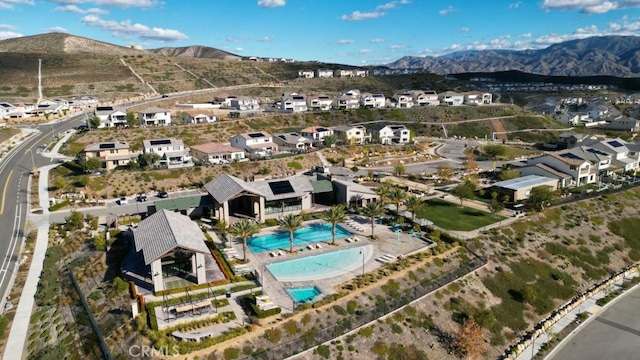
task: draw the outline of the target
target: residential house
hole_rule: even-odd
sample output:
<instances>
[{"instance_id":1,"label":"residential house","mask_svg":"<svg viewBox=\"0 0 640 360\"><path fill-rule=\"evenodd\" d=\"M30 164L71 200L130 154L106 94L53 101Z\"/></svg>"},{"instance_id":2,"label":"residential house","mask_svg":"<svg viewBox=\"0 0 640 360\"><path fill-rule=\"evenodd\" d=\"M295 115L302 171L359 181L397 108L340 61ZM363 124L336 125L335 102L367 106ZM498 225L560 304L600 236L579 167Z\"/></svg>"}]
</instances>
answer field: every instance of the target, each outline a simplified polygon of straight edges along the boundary
<instances>
[{"instance_id":1,"label":"residential house","mask_svg":"<svg viewBox=\"0 0 640 360\"><path fill-rule=\"evenodd\" d=\"M320 78L332 78L333 76L333 70L329 69L318 69L317 72L317 77Z\"/></svg>"},{"instance_id":2,"label":"residential house","mask_svg":"<svg viewBox=\"0 0 640 360\"><path fill-rule=\"evenodd\" d=\"M301 135L307 138L307 139L311 139L314 143L319 144L323 144L325 136L333 135L334 133L333 129L329 127L315 126L311 126L301 130Z\"/></svg>"},{"instance_id":3,"label":"residential house","mask_svg":"<svg viewBox=\"0 0 640 360\"><path fill-rule=\"evenodd\" d=\"M101 128L108 127L106 128L117 127L127 127L128 125L126 118L126 111L123 107L105 106L97 106L94 110L94 116L100 120L100 125L97 127Z\"/></svg>"},{"instance_id":4,"label":"residential house","mask_svg":"<svg viewBox=\"0 0 640 360\"><path fill-rule=\"evenodd\" d=\"M413 107L414 104L412 94L409 92L397 92L399 93L395 93L392 97L392 105L398 108L409 108Z\"/></svg>"},{"instance_id":5,"label":"residential house","mask_svg":"<svg viewBox=\"0 0 640 360\"><path fill-rule=\"evenodd\" d=\"M605 105L601 104L603 105L598 105L594 106L588 110L589 117L596 120L600 120L606 118L610 115L609 108Z\"/></svg>"},{"instance_id":6,"label":"residential house","mask_svg":"<svg viewBox=\"0 0 640 360\"><path fill-rule=\"evenodd\" d=\"M372 138L376 141L382 144L387 145L402 144L406 144L410 142L410 130L404 125L387 125L378 123L373 126L372 131Z\"/></svg>"},{"instance_id":7,"label":"residential house","mask_svg":"<svg viewBox=\"0 0 640 360\"><path fill-rule=\"evenodd\" d=\"M333 103L333 99L325 94L321 94L313 97L308 97L308 109L315 111L326 111L331 110Z\"/></svg>"},{"instance_id":8,"label":"residential house","mask_svg":"<svg viewBox=\"0 0 640 360\"><path fill-rule=\"evenodd\" d=\"M339 95L336 99L336 108L341 110L352 109L356 109L360 107L360 90L350 90L346 92Z\"/></svg>"},{"instance_id":9,"label":"residential house","mask_svg":"<svg viewBox=\"0 0 640 360\"><path fill-rule=\"evenodd\" d=\"M619 138L611 139L595 142L589 145L592 148L600 150L611 155L612 157L612 164L613 170L625 173L627 172L634 171L639 168L639 153L632 151L628 147L633 145Z\"/></svg>"},{"instance_id":10,"label":"residential house","mask_svg":"<svg viewBox=\"0 0 640 360\"><path fill-rule=\"evenodd\" d=\"M100 160L102 164L102 168L106 170L112 170L119 166L128 165L131 160L138 158L138 153L130 152L129 143L119 141L115 142L92 143L86 146L83 151L85 159L96 158Z\"/></svg>"},{"instance_id":11,"label":"residential house","mask_svg":"<svg viewBox=\"0 0 640 360\"><path fill-rule=\"evenodd\" d=\"M266 156L278 151L278 146L273 141L273 137L268 132L251 132L247 133L239 134L231 138L230 143L231 146L245 151L256 156Z\"/></svg>"},{"instance_id":12,"label":"residential house","mask_svg":"<svg viewBox=\"0 0 640 360\"><path fill-rule=\"evenodd\" d=\"M495 192L503 196L505 195L509 197L509 201L516 202L528 199L533 188L543 186L553 190L557 190L559 181L555 178L546 177L538 175L525 175L527 176L520 177L498 182L493 184L490 189L490 192Z\"/></svg>"},{"instance_id":13,"label":"residential house","mask_svg":"<svg viewBox=\"0 0 640 360\"><path fill-rule=\"evenodd\" d=\"M354 77L355 75L354 70L348 69L338 69L334 71L334 77Z\"/></svg>"},{"instance_id":14,"label":"residential house","mask_svg":"<svg viewBox=\"0 0 640 360\"><path fill-rule=\"evenodd\" d=\"M438 96L436 92L431 90L426 91L420 90L414 90L410 92L414 105L419 106L432 106L439 105L439 101Z\"/></svg>"},{"instance_id":15,"label":"residential house","mask_svg":"<svg viewBox=\"0 0 640 360\"><path fill-rule=\"evenodd\" d=\"M569 124L567 125L575 126L579 124L580 117L575 113L564 112L560 112L558 113L554 113L553 116L554 119L562 123Z\"/></svg>"},{"instance_id":16,"label":"residential house","mask_svg":"<svg viewBox=\"0 0 640 360\"><path fill-rule=\"evenodd\" d=\"M298 77L301 78L314 78L314 74L315 75L313 70L305 69L303 70L299 70L298 73Z\"/></svg>"},{"instance_id":17,"label":"residential house","mask_svg":"<svg viewBox=\"0 0 640 360\"><path fill-rule=\"evenodd\" d=\"M86 95L82 96L75 96L71 98L68 102L69 107L75 109L80 109L88 107L97 105L99 103L99 99L95 97Z\"/></svg>"},{"instance_id":18,"label":"residential house","mask_svg":"<svg viewBox=\"0 0 640 360\"><path fill-rule=\"evenodd\" d=\"M168 110L155 107L151 107L142 110L138 112L138 120L141 125L146 126L166 126L171 124L171 112Z\"/></svg>"},{"instance_id":19,"label":"residential house","mask_svg":"<svg viewBox=\"0 0 640 360\"><path fill-rule=\"evenodd\" d=\"M185 148L183 141L179 139L171 138L164 138L162 139L143 140L143 153L148 154L150 153L159 155L159 164L171 168L177 168L193 166L192 157L191 157L189 148Z\"/></svg>"},{"instance_id":20,"label":"residential house","mask_svg":"<svg viewBox=\"0 0 640 360\"><path fill-rule=\"evenodd\" d=\"M489 93L478 91L470 91L462 94L463 96L463 103L466 105L484 105L492 103L492 97L491 93Z\"/></svg>"},{"instance_id":21,"label":"residential house","mask_svg":"<svg viewBox=\"0 0 640 360\"><path fill-rule=\"evenodd\" d=\"M257 99L246 97L233 97L229 99L229 108L231 108L239 111L256 110L260 109L259 101Z\"/></svg>"},{"instance_id":22,"label":"residential house","mask_svg":"<svg viewBox=\"0 0 640 360\"><path fill-rule=\"evenodd\" d=\"M212 123L216 122L218 120L216 115L195 111L186 111L186 112L189 116L189 123L193 124Z\"/></svg>"},{"instance_id":23,"label":"residential house","mask_svg":"<svg viewBox=\"0 0 640 360\"><path fill-rule=\"evenodd\" d=\"M368 70L362 69L357 69L353 70L354 77L367 77L368 75Z\"/></svg>"},{"instance_id":24,"label":"residential house","mask_svg":"<svg viewBox=\"0 0 640 360\"><path fill-rule=\"evenodd\" d=\"M350 144L363 144L371 141L371 134L367 133L366 128L361 125L340 125L333 128L334 133L343 143Z\"/></svg>"},{"instance_id":25,"label":"residential house","mask_svg":"<svg viewBox=\"0 0 640 360\"><path fill-rule=\"evenodd\" d=\"M543 176L543 177L556 179L558 182L558 188L566 188L572 186L573 178L571 175L562 172L542 163L536 163L538 164L518 168L518 170L522 176L533 175Z\"/></svg>"},{"instance_id":26,"label":"residential house","mask_svg":"<svg viewBox=\"0 0 640 360\"><path fill-rule=\"evenodd\" d=\"M245 159L245 154L244 150L238 149L227 144L223 143L207 143L192 146L191 151L192 157L206 164L224 164Z\"/></svg>"},{"instance_id":27,"label":"residential house","mask_svg":"<svg viewBox=\"0 0 640 360\"><path fill-rule=\"evenodd\" d=\"M360 106L364 108L384 108L386 105L386 97L382 94L362 93L360 96Z\"/></svg>"},{"instance_id":28,"label":"residential house","mask_svg":"<svg viewBox=\"0 0 640 360\"><path fill-rule=\"evenodd\" d=\"M313 147L312 145L313 141L303 136L298 133L293 132L291 133L283 133L275 134L273 138L274 142L278 145L281 151L287 151L295 153L303 152Z\"/></svg>"},{"instance_id":29,"label":"residential house","mask_svg":"<svg viewBox=\"0 0 640 360\"><path fill-rule=\"evenodd\" d=\"M584 145L589 144L598 140L595 136L587 134L579 133L572 131L568 131L560 134L558 136L557 144L559 149L570 149L575 147Z\"/></svg>"},{"instance_id":30,"label":"residential house","mask_svg":"<svg viewBox=\"0 0 640 360\"><path fill-rule=\"evenodd\" d=\"M281 99L279 103L280 105L279 110L287 112L295 112L293 113L301 112L305 112L308 110L307 105L307 101L305 95L294 92L292 93L284 93L281 95Z\"/></svg>"},{"instance_id":31,"label":"residential house","mask_svg":"<svg viewBox=\"0 0 640 360\"><path fill-rule=\"evenodd\" d=\"M349 207L360 207L365 206L368 202L377 201L379 198L375 191L368 187L351 181L335 179L332 182L335 189L335 199L336 203L347 205Z\"/></svg>"},{"instance_id":32,"label":"residential house","mask_svg":"<svg viewBox=\"0 0 640 360\"><path fill-rule=\"evenodd\" d=\"M640 121L633 118L621 116L616 118L609 121L604 127L606 129L620 131L636 132L640 132Z\"/></svg>"},{"instance_id":33,"label":"residential house","mask_svg":"<svg viewBox=\"0 0 640 360\"><path fill-rule=\"evenodd\" d=\"M592 168L591 162L583 158L572 153L568 150L558 152L552 153L538 157L529 159L528 158L527 165L535 165L541 163L557 171L570 175L572 176L571 186L581 186L594 183L597 181L597 173L596 169Z\"/></svg>"},{"instance_id":34,"label":"residential house","mask_svg":"<svg viewBox=\"0 0 640 360\"><path fill-rule=\"evenodd\" d=\"M441 93L437 96L439 96L439 100L441 105L452 106L458 106L463 104L464 102L464 95L451 91L448 91Z\"/></svg>"}]
</instances>

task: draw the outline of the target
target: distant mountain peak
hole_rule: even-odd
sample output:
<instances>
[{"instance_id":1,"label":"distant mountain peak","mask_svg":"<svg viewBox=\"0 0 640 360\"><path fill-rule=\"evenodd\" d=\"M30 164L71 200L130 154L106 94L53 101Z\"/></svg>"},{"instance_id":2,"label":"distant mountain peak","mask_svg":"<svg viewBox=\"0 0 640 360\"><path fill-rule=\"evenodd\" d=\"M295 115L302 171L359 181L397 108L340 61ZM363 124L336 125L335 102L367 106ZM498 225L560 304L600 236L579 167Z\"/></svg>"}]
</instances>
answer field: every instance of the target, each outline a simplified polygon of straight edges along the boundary
<instances>
[{"instance_id":1,"label":"distant mountain peak","mask_svg":"<svg viewBox=\"0 0 640 360\"><path fill-rule=\"evenodd\" d=\"M421 68L433 73L443 75L459 73L484 72L494 72L514 70L543 75L566 76L595 76L599 75L623 77L640 77L640 36L605 36L573 40L555 44L543 49L518 51L510 50L481 50L459 51L436 57L426 57L406 56L386 66L397 69L408 68Z\"/></svg>"}]
</instances>

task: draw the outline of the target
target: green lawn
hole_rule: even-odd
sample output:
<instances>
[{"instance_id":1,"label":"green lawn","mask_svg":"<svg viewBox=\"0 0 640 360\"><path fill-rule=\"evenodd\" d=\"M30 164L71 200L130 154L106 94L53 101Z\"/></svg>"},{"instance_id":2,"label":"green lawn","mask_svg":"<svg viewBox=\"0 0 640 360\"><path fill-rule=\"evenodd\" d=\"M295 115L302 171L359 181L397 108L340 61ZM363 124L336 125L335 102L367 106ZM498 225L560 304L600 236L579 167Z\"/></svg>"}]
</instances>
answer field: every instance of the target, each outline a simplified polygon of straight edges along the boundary
<instances>
[{"instance_id":1,"label":"green lawn","mask_svg":"<svg viewBox=\"0 0 640 360\"><path fill-rule=\"evenodd\" d=\"M423 210L416 213L416 217L426 219L431 221L436 225L448 230L467 231L477 229L504 219L505 218L500 216L494 217L489 213L466 207L461 207L457 204L445 201L441 199L431 199L427 201L427 205Z\"/></svg>"}]
</instances>

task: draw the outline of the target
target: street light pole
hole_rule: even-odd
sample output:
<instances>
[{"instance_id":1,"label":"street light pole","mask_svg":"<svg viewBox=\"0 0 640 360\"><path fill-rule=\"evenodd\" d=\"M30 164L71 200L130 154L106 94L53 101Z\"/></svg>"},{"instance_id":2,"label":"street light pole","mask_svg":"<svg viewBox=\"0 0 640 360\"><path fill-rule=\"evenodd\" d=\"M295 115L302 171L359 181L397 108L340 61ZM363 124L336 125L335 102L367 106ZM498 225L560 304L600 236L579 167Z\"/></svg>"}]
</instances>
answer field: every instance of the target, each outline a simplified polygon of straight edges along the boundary
<instances>
[{"instance_id":1,"label":"street light pole","mask_svg":"<svg viewBox=\"0 0 640 360\"><path fill-rule=\"evenodd\" d=\"M361 255L362 253L362 275L364 281L365 271L365 258L364 249L361 249L360 252Z\"/></svg>"}]
</instances>

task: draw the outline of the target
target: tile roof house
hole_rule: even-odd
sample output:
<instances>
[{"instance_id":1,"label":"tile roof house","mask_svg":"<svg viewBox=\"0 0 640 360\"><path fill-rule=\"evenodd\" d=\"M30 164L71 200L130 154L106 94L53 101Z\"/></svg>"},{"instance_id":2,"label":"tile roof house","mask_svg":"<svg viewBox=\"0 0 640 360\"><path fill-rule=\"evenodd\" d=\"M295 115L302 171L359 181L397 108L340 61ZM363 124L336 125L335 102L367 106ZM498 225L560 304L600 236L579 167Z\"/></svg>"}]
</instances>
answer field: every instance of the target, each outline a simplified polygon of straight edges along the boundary
<instances>
[{"instance_id":1,"label":"tile roof house","mask_svg":"<svg viewBox=\"0 0 640 360\"><path fill-rule=\"evenodd\" d=\"M316 143L323 143L325 137L334 134L333 129L329 127L317 126L311 126L301 130L301 135L309 139L310 139Z\"/></svg>"},{"instance_id":2,"label":"tile roof house","mask_svg":"<svg viewBox=\"0 0 640 360\"><path fill-rule=\"evenodd\" d=\"M159 163L170 168L176 168L189 167L194 165L192 159L189 148L185 148L183 141L179 139L171 138L159 139L143 140L143 154L151 153L156 154L160 157Z\"/></svg>"},{"instance_id":3,"label":"tile roof house","mask_svg":"<svg viewBox=\"0 0 640 360\"><path fill-rule=\"evenodd\" d=\"M192 157L204 163L213 164L224 164L245 159L245 154L244 150L239 149L225 143L208 143L191 146L191 151Z\"/></svg>"}]
</instances>

